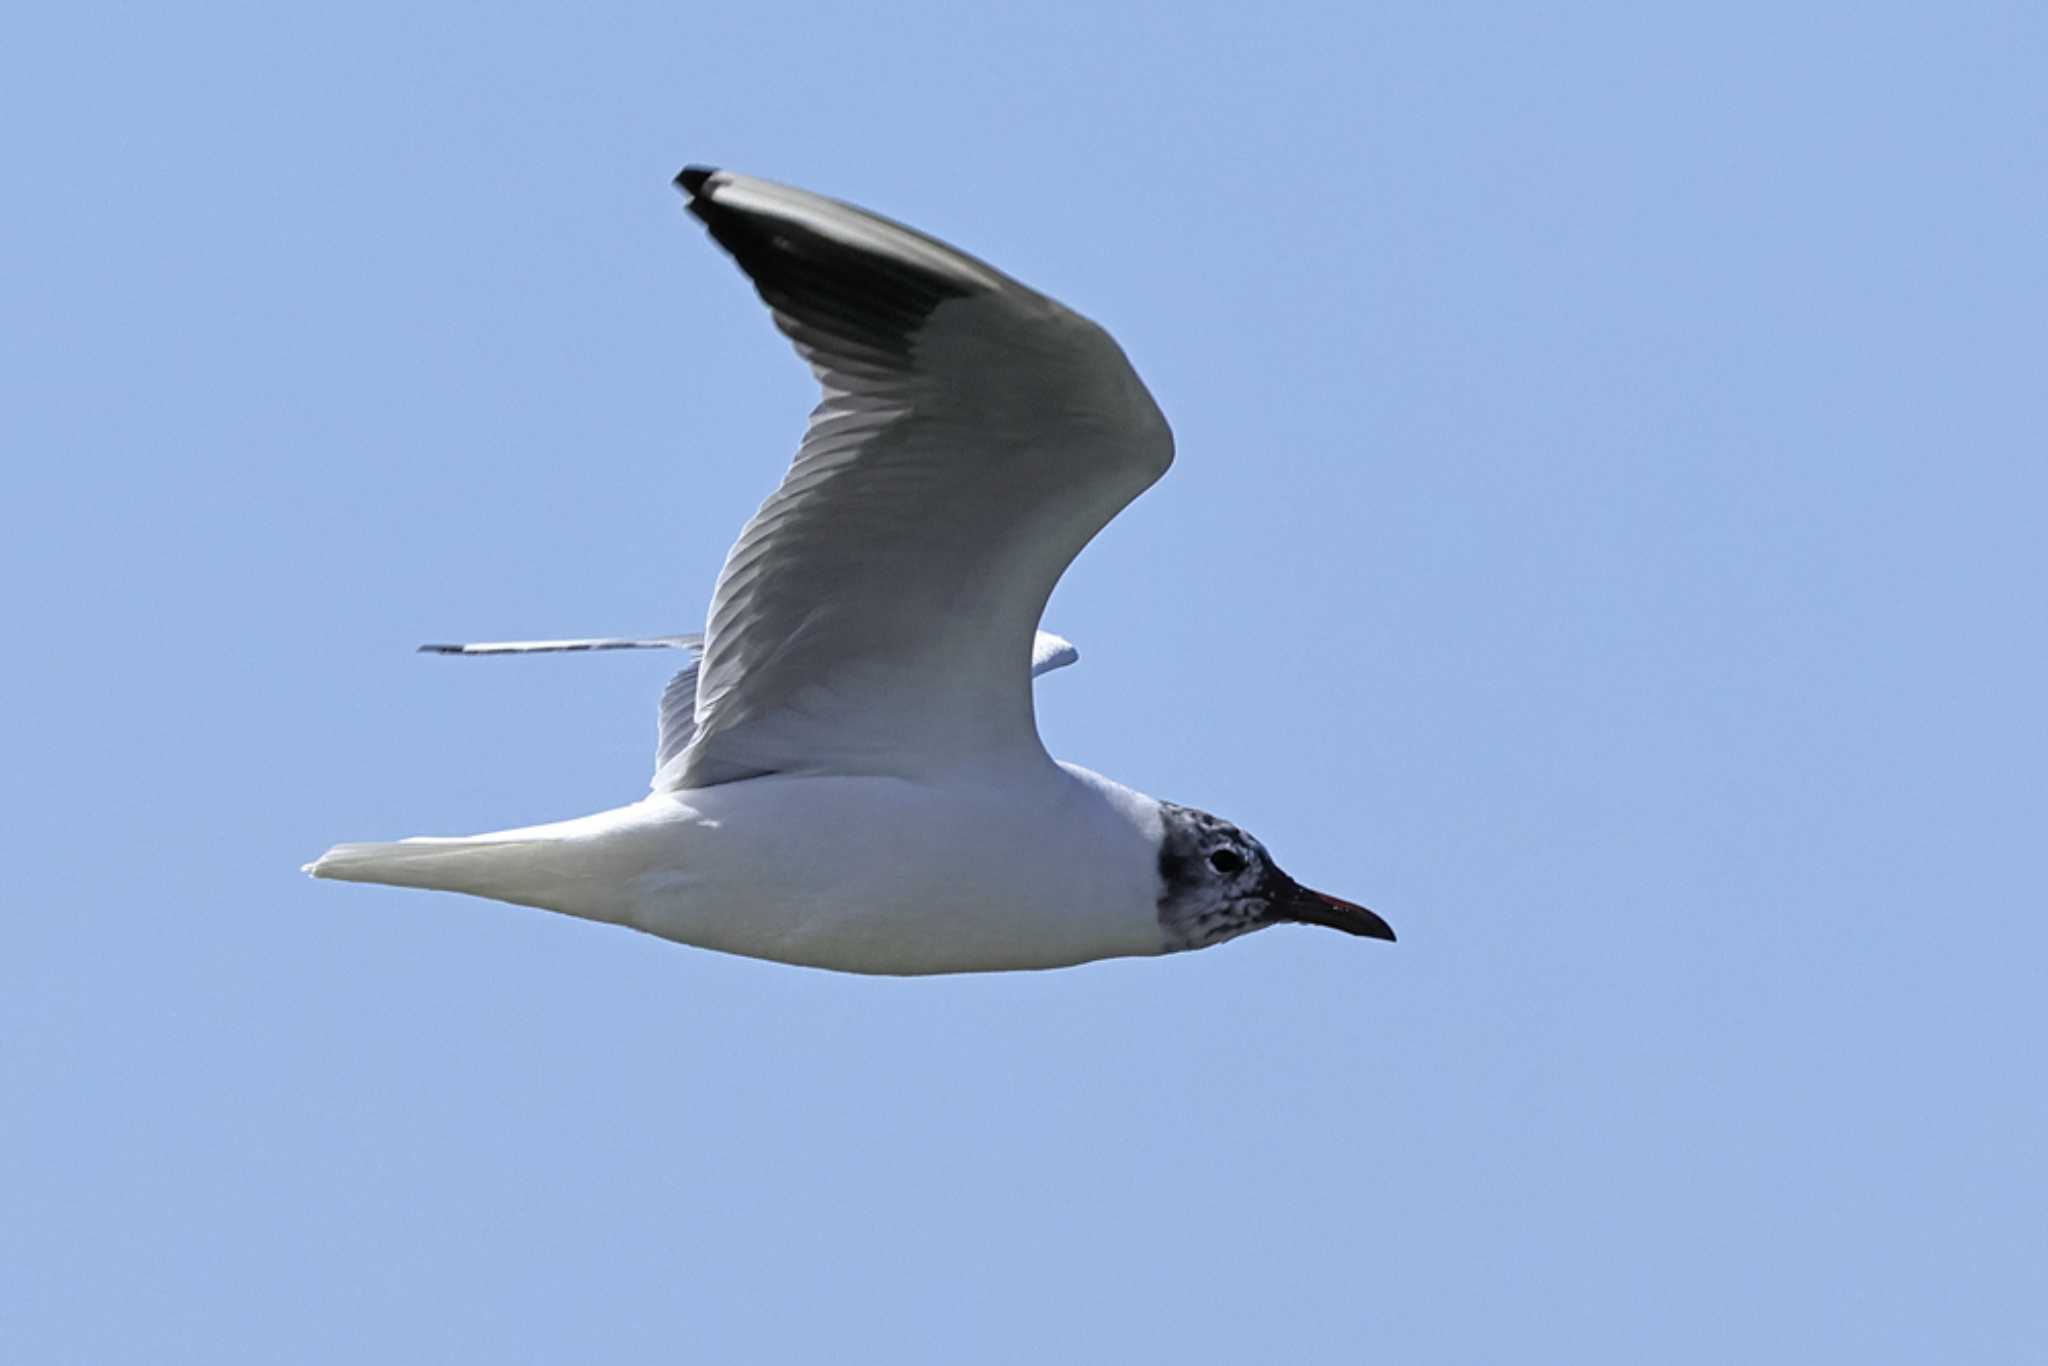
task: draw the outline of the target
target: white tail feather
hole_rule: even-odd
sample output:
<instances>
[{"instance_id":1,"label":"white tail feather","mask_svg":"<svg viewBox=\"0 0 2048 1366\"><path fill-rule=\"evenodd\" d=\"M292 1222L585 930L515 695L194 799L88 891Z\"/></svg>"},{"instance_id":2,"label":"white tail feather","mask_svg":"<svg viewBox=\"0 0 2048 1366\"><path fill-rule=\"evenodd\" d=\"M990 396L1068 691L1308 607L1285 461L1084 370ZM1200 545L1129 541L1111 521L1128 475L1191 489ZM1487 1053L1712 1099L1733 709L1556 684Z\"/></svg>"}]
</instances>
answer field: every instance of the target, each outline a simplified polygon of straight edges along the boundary
<instances>
[{"instance_id":1,"label":"white tail feather","mask_svg":"<svg viewBox=\"0 0 2048 1366\"><path fill-rule=\"evenodd\" d=\"M302 870L317 878L457 892L609 922L623 922L630 907L636 861L621 840L630 826L629 808L570 821L463 837L417 837L395 842L351 843L335 846Z\"/></svg>"}]
</instances>

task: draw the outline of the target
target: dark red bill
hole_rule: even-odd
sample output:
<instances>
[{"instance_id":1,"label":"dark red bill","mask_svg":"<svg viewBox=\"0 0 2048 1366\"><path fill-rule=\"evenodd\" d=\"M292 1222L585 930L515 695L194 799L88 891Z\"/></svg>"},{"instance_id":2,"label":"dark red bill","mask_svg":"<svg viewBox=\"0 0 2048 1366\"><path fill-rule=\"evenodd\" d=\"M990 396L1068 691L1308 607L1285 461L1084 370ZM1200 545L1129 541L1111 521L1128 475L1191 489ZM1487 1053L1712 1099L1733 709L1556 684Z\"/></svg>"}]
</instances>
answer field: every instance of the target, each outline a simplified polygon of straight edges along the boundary
<instances>
[{"instance_id":1,"label":"dark red bill","mask_svg":"<svg viewBox=\"0 0 2048 1366\"><path fill-rule=\"evenodd\" d=\"M1290 879L1273 902L1270 914L1273 919L1324 926L1358 936L1393 941L1397 938L1390 925L1376 913L1359 905L1292 883Z\"/></svg>"}]
</instances>

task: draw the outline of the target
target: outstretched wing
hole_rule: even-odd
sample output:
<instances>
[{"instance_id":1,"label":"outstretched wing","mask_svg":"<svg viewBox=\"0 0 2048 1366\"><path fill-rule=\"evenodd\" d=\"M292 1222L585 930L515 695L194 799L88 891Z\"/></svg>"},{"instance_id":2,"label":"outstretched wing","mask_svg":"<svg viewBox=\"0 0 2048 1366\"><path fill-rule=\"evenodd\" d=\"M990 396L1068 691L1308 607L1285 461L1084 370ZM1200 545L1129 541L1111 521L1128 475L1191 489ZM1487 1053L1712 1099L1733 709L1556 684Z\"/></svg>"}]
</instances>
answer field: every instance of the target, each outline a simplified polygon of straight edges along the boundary
<instances>
[{"instance_id":1,"label":"outstretched wing","mask_svg":"<svg viewBox=\"0 0 2048 1366\"><path fill-rule=\"evenodd\" d=\"M651 785L656 791L670 787L677 761L696 734L695 708L704 637L692 634L631 638L597 638L452 644L432 643L419 646L419 652L471 656L602 651L607 650L672 648L686 651L690 659L665 686L659 705L656 769ZM1043 630L1035 632L1029 673L1034 677L1078 662L1079 654L1071 642Z\"/></svg>"},{"instance_id":2,"label":"outstretched wing","mask_svg":"<svg viewBox=\"0 0 2048 1366\"><path fill-rule=\"evenodd\" d=\"M689 661L671 678L662 695L659 708L655 787L660 787L663 772L689 744L695 732L694 709L698 675L703 653L703 637L697 634L626 638L621 637L451 644L422 644L419 652L449 655L478 656L669 648L687 651Z\"/></svg>"},{"instance_id":3,"label":"outstretched wing","mask_svg":"<svg viewBox=\"0 0 2048 1366\"><path fill-rule=\"evenodd\" d=\"M1042 754L1034 726L1029 679L1036 624L1056 580L1085 543L1171 464L1172 438L1162 415L1115 343L1097 326L974 259L912 230L833 200L723 171L692 168L678 177L693 212L746 272L825 390L790 470L731 550L714 595L695 705L696 733L664 785L695 788L775 772L923 775Z\"/></svg>"},{"instance_id":4,"label":"outstretched wing","mask_svg":"<svg viewBox=\"0 0 2048 1366\"><path fill-rule=\"evenodd\" d=\"M418 652L472 656L513 654L580 652L632 649L672 648L699 649L702 644L703 636L693 634L634 638L597 638L467 643L432 643L419 645Z\"/></svg>"}]
</instances>

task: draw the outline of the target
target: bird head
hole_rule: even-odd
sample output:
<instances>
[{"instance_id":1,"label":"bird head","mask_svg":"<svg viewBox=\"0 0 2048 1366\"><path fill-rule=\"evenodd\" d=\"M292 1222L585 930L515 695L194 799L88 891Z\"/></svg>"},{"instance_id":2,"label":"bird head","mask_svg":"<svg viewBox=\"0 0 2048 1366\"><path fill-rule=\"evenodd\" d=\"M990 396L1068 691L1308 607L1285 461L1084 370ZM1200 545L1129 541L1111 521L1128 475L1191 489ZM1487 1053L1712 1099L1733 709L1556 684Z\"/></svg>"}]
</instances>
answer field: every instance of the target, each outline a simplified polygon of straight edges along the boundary
<instances>
[{"instance_id":1,"label":"bird head","mask_svg":"<svg viewBox=\"0 0 2048 1366\"><path fill-rule=\"evenodd\" d=\"M1393 941L1396 934L1383 918L1362 906L1304 887L1279 868L1261 842L1232 823L1197 809L1161 802L1162 832L1159 860L1159 918L1171 950L1206 947L1273 924L1300 923L1325 926L1354 935Z\"/></svg>"}]
</instances>

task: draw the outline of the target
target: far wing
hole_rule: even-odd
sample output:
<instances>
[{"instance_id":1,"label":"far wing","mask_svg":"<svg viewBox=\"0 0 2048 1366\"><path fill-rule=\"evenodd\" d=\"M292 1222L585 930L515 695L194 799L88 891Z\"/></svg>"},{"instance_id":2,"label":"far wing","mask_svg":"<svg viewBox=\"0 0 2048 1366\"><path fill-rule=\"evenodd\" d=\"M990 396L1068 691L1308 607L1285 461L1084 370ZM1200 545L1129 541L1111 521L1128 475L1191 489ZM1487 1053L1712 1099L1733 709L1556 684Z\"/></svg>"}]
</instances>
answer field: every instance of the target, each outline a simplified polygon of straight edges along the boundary
<instances>
[{"instance_id":1,"label":"far wing","mask_svg":"<svg viewBox=\"0 0 2048 1366\"><path fill-rule=\"evenodd\" d=\"M695 708L696 736L662 782L692 788L780 772L922 775L1043 753L1035 731L1029 682L1036 623L1060 573L1092 536L1171 464L1172 440L1162 415L1112 339L1095 325L989 267L931 238L834 200L730 173L694 168L679 177L693 211L746 272L825 390L790 470L731 550L714 596Z\"/></svg>"},{"instance_id":2,"label":"far wing","mask_svg":"<svg viewBox=\"0 0 2048 1366\"><path fill-rule=\"evenodd\" d=\"M1031 675L1035 678L1045 673L1076 663L1080 657L1078 651L1072 643L1061 637L1039 629L1035 634L1032 656Z\"/></svg>"},{"instance_id":3,"label":"far wing","mask_svg":"<svg viewBox=\"0 0 2048 1366\"><path fill-rule=\"evenodd\" d=\"M576 652L661 648L701 648L702 635L682 635L632 638L596 638L468 643L464 644L429 643L418 646L418 652L450 655L480 656L487 655Z\"/></svg>"},{"instance_id":4,"label":"far wing","mask_svg":"<svg viewBox=\"0 0 2048 1366\"><path fill-rule=\"evenodd\" d=\"M651 786L658 791L668 787L677 761L693 739L696 729L694 715L703 650L703 636L694 634L630 638L597 638L452 644L432 643L419 646L419 652L471 656L604 651L608 650L670 648L687 651L690 660L666 684L659 705L656 771ZM1035 632L1030 671L1033 678L1079 661L1078 650L1064 638L1043 630Z\"/></svg>"},{"instance_id":5,"label":"far wing","mask_svg":"<svg viewBox=\"0 0 2048 1366\"><path fill-rule=\"evenodd\" d=\"M662 772L688 745L695 732L694 711L698 675L703 653L703 636L691 634L628 638L597 638L456 644L425 644L418 647L421 652L449 655L479 656L668 648L686 650L689 662L669 681L660 699L655 786L660 787Z\"/></svg>"}]
</instances>

